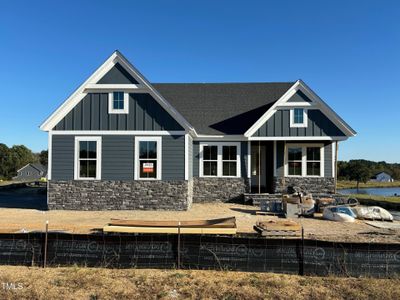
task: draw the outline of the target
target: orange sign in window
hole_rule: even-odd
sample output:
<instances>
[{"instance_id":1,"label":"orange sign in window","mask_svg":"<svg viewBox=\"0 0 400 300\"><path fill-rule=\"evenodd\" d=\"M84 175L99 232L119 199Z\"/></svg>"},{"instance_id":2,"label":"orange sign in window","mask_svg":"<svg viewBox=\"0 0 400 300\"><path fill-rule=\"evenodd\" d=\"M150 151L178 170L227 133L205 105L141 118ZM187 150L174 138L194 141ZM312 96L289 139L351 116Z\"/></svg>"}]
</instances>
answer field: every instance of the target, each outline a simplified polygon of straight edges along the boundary
<instances>
[{"instance_id":1,"label":"orange sign in window","mask_svg":"<svg viewBox=\"0 0 400 300\"><path fill-rule=\"evenodd\" d=\"M154 164L152 163L143 163L143 173L153 173L154 171Z\"/></svg>"}]
</instances>

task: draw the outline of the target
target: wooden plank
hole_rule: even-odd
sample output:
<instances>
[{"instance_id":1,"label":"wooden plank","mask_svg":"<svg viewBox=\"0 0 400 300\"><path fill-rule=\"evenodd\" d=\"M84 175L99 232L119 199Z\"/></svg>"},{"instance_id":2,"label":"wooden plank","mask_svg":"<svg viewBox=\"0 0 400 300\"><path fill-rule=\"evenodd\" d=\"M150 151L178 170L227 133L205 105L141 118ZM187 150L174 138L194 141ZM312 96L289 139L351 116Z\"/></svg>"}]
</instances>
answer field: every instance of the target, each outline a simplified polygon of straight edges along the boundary
<instances>
[{"instance_id":1,"label":"wooden plank","mask_svg":"<svg viewBox=\"0 0 400 300\"><path fill-rule=\"evenodd\" d=\"M229 228L236 228L236 221L235 217L228 217L230 218L225 218L205 220L201 220L177 221L165 221L143 220L131 220L111 219L109 225L114 226L120 226L143 227L182 227L180 228L191 227L195 228L198 227L206 227Z\"/></svg>"},{"instance_id":2,"label":"wooden plank","mask_svg":"<svg viewBox=\"0 0 400 300\"><path fill-rule=\"evenodd\" d=\"M300 235L300 231L294 230L265 230L255 225L254 227L255 231L256 231L262 235L260 236L298 236Z\"/></svg>"},{"instance_id":3,"label":"wooden plank","mask_svg":"<svg viewBox=\"0 0 400 300\"><path fill-rule=\"evenodd\" d=\"M275 216L282 215L282 213L272 212L260 211L256 211L256 215L264 215Z\"/></svg>"},{"instance_id":4,"label":"wooden plank","mask_svg":"<svg viewBox=\"0 0 400 300\"><path fill-rule=\"evenodd\" d=\"M298 223L293 221L287 220L279 220L275 221L270 220L272 221L257 222L256 226L257 226L264 230L274 231L278 230L289 231L300 231L302 226Z\"/></svg>"},{"instance_id":5,"label":"wooden plank","mask_svg":"<svg viewBox=\"0 0 400 300\"><path fill-rule=\"evenodd\" d=\"M178 228L170 227L145 227L123 226L112 226L108 225L103 227L103 232L110 232L133 233L161 233L178 234ZM237 230L236 228L180 228L180 234L219 234L232 235L236 234Z\"/></svg>"}]
</instances>

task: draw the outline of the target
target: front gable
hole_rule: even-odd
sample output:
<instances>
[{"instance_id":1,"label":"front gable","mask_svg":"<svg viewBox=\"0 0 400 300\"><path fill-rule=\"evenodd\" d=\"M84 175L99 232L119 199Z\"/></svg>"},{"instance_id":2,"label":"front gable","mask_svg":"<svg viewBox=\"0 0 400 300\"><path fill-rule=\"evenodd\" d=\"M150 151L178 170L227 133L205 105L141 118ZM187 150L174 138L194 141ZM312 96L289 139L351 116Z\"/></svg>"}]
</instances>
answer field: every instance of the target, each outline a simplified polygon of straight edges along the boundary
<instances>
[{"instance_id":1,"label":"front gable","mask_svg":"<svg viewBox=\"0 0 400 300\"><path fill-rule=\"evenodd\" d=\"M192 131L194 130L187 120L158 93L139 71L134 68L123 56L120 52L116 51L40 126L43 131L62 130L166 130ZM123 93L123 106L130 109L117 110L113 106L112 97L120 97Z\"/></svg>"},{"instance_id":2,"label":"front gable","mask_svg":"<svg viewBox=\"0 0 400 300\"><path fill-rule=\"evenodd\" d=\"M249 139L263 137L267 139L275 137L289 138L322 137L320 138L342 140L355 135L357 133L343 120L320 98L307 86L300 80L299 80L259 119L249 128L245 134ZM293 123L293 117L296 110L302 112L304 121L300 126Z\"/></svg>"}]
</instances>

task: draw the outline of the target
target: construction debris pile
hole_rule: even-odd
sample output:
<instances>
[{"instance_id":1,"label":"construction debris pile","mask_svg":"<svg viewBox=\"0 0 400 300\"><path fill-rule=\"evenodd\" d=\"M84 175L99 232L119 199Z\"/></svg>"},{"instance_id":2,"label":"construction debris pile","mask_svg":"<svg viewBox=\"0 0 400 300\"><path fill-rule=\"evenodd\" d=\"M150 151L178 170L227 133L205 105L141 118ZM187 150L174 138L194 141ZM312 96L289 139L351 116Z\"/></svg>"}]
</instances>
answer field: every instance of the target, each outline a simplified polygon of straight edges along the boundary
<instances>
[{"instance_id":1,"label":"construction debris pile","mask_svg":"<svg viewBox=\"0 0 400 300\"><path fill-rule=\"evenodd\" d=\"M374 206L375 207L360 206L358 200L353 198L345 198L339 195L323 196L314 199L312 194L297 187L288 187L288 194L283 194L281 199L267 200L262 200L260 203L261 212L258 214L276 214L283 215L287 218L306 217L314 217L314 213L322 213L323 218L332 221L349 222L353 222L357 219L370 220L393 221L393 216L386 210L380 207Z\"/></svg>"}]
</instances>

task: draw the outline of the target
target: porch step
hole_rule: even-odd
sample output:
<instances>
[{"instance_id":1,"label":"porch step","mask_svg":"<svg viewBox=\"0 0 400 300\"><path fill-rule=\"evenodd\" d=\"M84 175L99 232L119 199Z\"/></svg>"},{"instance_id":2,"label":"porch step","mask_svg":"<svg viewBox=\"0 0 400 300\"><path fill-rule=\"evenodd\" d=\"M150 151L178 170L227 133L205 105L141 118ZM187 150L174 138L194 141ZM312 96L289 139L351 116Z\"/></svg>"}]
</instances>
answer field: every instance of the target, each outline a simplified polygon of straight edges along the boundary
<instances>
[{"instance_id":1,"label":"porch step","mask_svg":"<svg viewBox=\"0 0 400 300\"><path fill-rule=\"evenodd\" d=\"M251 203L255 206L260 206L262 202L281 202L282 200L282 194L275 194L263 193L259 194L247 193L248 194L244 194L245 203Z\"/></svg>"}]
</instances>

